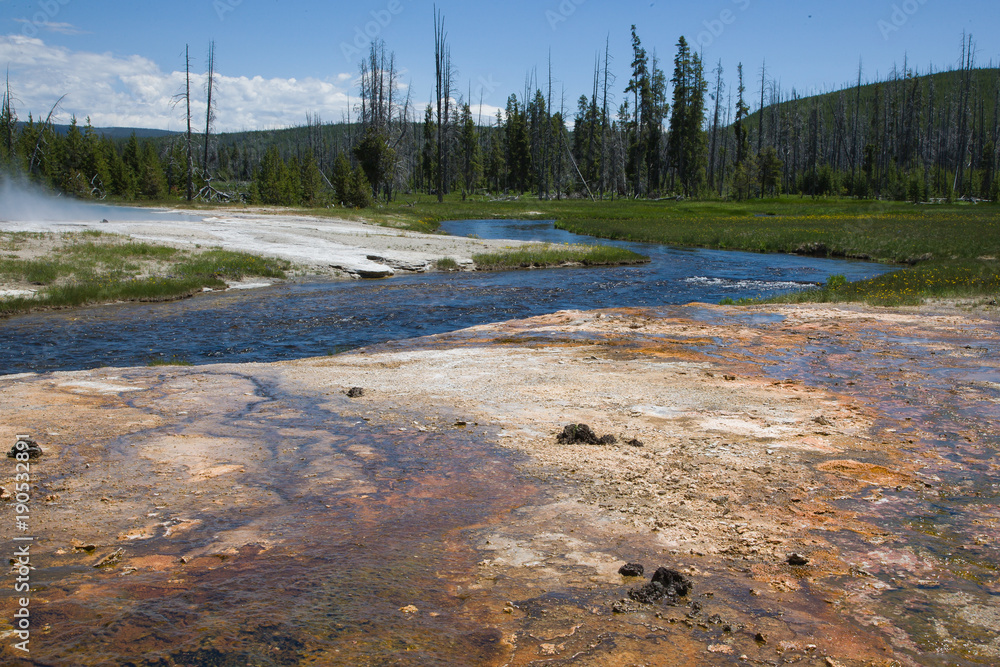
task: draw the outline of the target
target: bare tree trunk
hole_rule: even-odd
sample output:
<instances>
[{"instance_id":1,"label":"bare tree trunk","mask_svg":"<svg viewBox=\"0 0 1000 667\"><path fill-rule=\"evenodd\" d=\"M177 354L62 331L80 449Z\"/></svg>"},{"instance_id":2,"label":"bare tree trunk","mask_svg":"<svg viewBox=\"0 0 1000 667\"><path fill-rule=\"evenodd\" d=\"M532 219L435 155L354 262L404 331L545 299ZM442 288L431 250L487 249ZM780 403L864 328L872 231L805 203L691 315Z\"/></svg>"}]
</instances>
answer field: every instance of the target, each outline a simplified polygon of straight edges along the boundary
<instances>
[{"instance_id":1,"label":"bare tree trunk","mask_svg":"<svg viewBox=\"0 0 1000 667\"><path fill-rule=\"evenodd\" d=\"M192 201L194 196L193 183L193 172L194 168L193 155L192 130L191 96L190 73L190 63L189 48L186 44L185 57L185 64L186 86L185 92L186 110L186 121L187 125L186 140L187 164L187 186L186 197L188 201Z\"/></svg>"},{"instance_id":2,"label":"bare tree trunk","mask_svg":"<svg viewBox=\"0 0 1000 667\"><path fill-rule=\"evenodd\" d=\"M852 187L856 187L857 170L858 162L858 126L860 110L861 85L862 77L862 62L859 61L858 75L855 104L853 118L851 158L852 168Z\"/></svg>"},{"instance_id":3,"label":"bare tree trunk","mask_svg":"<svg viewBox=\"0 0 1000 667\"><path fill-rule=\"evenodd\" d=\"M717 76L714 96L715 100L711 139L709 153L709 169L708 174L709 188L713 188L715 183L715 177L717 158L717 141L722 84L721 77L723 73L722 61L719 59L715 72Z\"/></svg>"},{"instance_id":4,"label":"bare tree trunk","mask_svg":"<svg viewBox=\"0 0 1000 667\"><path fill-rule=\"evenodd\" d=\"M764 103L765 99L766 79L766 61L763 61L761 71L761 92L758 123L757 152L759 165L760 157L763 145L763 123L765 111ZM763 171L761 171L761 184L760 197L764 198L764 180Z\"/></svg>"},{"instance_id":5,"label":"bare tree trunk","mask_svg":"<svg viewBox=\"0 0 1000 667\"><path fill-rule=\"evenodd\" d=\"M968 135L968 126L969 106L972 82L972 73L974 58L972 36L968 34L968 41L963 37L962 74L962 87L959 110L959 129L958 144L956 148L956 171L953 189L958 193L964 186L964 171L969 140Z\"/></svg>"},{"instance_id":6,"label":"bare tree trunk","mask_svg":"<svg viewBox=\"0 0 1000 667\"><path fill-rule=\"evenodd\" d=\"M443 114L443 98L446 94L445 89L445 69L447 65L446 60L446 34L444 30L444 20L435 4L434 11L436 94L437 100L437 195L439 203L443 202L445 173L444 128L445 118Z\"/></svg>"},{"instance_id":7,"label":"bare tree trunk","mask_svg":"<svg viewBox=\"0 0 1000 667\"><path fill-rule=\"evenodd\" d=\"M214 119L213 98L215 63L215 44L213 39L210 43L208 55L208 68L206 86L207 99L206 116L206 125L204 143L203 166L203 173L205 178L208 178L209 154L210 146L211 126Z\"/></svg>"},{"instance_id":8,"label":"bare tree trunk","mask_svg":"<svg viewBox=\"0 0 1000 667\"><path fill-rule=\"evenodd\" d=\"M758 125L757 152L759 156L762 149L763 143L763 127L764 109L766 82L766 61L762 62L761 75L761 90Z\"/></svg>"},{"instance_id":9,"label":"bare tree trunk","mask_svg":"<svg viewBox=\"0 0 1000 667\"><path fill-rule=\"evenodd\" d=\"M0 109L0 119L4 124L2 128L4 135L2 138L6 148L7 158L13 162L14 156L14 131L17 120L16 113L12 104L9 81L9 69L7 71L5 91Z\"/></svg>"},{"instance_id":10,"label":"bare tree trunk","mask_svg":"<svg viewBox=\"0 0 1000 667\"><path fill-rule=\"evenodd\" d=\"M605 156L608 149L608 131L609 127L608 118L608 89L609 85L608 80L609 54L609 37L607 35L604 64L603 89L602 114L602 145L600 170L601 174L600 187L600 194L603 199L606 182L605 170L606 166Z\"/></svg>"}]
</instances>

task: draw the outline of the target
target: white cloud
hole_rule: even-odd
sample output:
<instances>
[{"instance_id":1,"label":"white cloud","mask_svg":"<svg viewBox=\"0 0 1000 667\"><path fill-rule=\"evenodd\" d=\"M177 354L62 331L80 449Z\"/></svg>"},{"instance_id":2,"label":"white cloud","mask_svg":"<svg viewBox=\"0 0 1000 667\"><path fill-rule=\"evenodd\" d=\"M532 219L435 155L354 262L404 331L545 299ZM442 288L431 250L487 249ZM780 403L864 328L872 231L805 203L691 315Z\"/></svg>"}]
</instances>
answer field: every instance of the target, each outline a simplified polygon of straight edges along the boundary
<instances>
[{"instance_id":1,"label":"white cloud","mask_svg":"<svg viewBox=\"0 0 1000 667\"><path fill-rule=\"evenodd\" d=\"M90 34L68 23L44 21L38 22L32 21L25 18L15 18L14 21L19 23L32 25L39 28L60 34L67 35Z\"/></svg>"},{"instance_id":2,"label":"white cloud","mask_svg":"<svg viewBox=\"0 0 1000 667\"><path fill-rule=\"evenodd\" d=\"M179 130L183 124L183 110L173 98L184 89L184 72L163 72L157 64L145 57L74 51L45 44L42 40L21 35L0 36L0 63L9 64L11 90L20 119L26 119L28 111L42 118L60 96L65 95L57 122L67 122L72 114L81 121L88 116L95 127L121 126ZM232 77L217 73L213 98L217 105L216 128L220 131L271 129L305 124L306 113L318 113L325 119L337 121L347 112L351 76L334 75L330 80ZM192 75L193 113L204 120L204 74Z\"/></svg>"}]
</instances>

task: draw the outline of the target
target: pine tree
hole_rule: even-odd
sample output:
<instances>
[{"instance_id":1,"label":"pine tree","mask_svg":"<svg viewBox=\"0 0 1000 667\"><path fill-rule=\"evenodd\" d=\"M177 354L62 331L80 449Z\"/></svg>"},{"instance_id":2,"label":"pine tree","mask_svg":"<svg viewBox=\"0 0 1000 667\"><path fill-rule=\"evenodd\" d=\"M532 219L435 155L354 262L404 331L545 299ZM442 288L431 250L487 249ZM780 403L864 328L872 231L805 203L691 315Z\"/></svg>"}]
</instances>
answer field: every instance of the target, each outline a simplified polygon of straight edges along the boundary
<instances>
[{"instance_id":1,"label":"pine tree","mask_svg":"<svg viewBox=\"0 0 1000 667\"><path fill-rule=\"evenodd\" d=\"M429 195L434 188L436 168L436 124L434 120L434 109L429 103L425 111L423 130L423 145L420 156L419 182L418 187L426 187L426 191Z\"/></svg>"},{"instance_id":2,"label":"pine tree","mask_svg":"<svg viewBox=\"0 0 1000 667\"><path fill-rule=\"evenodd\" d=\"M738 95L734 125L735 144L736 156L733 175L737 198L741 199L749 197L749 182L752 177L752 170L747 163L750 156L748 133L745 123L749 113L749 108L745 101L745 95L746 89L744 84L742 63L738 64Z\"/></svg>"},{"instance_id":3,"label":"pine tree","mask_svg":"<svg viewBox=\"0 0 1000 667\"><path fill-rule=\"evenodd\" d=\"M689 197L695 195L703 184L707 158L706 139L704 130L705 112L704 97L707 87L703 74L703 67L699 56L692 53L683 35L679 40L672 81L674 90L669 139L669 153L671 164L676 173L684 194Z\"/></svg>"},{"instance_id":4,"label":"pine tree","mask_svg":"<svg viewBox=\"0 0 1000 667\"><path fill-rule=\"evenodd\" d=\"M474 191L477 186L482 173L482 164L478 130L472 116L470 106L466 103L462 108L460 141L462 161L462 169L464 178L463 199L465 198L466 193Z\"/></svg>"},{"instance_id":5,"label":"pine tree","mask_svg":"<svg viewBox=\"0 0 1000 667\"><path fill-rule=\"evenodd\" d=\"M311 149L307 149L300 166L300 183L301 189L300 198L302 203L307 206L316 206L320 204L322 198L323 186L323 178L316 157Z\"/></svg>"},{"instance_id":6,"label":"pine tree","mask_svg":"<svg viewBox=\"0 0 1000 667\"><path fill-rule=\"evenodd\" d=\"M352 180L352 171L351 166L345 154L342 152L337 155L334 165L332 184L334 188L335 197L339 205L348 205L351 198L350 192Z\"/></svg>"},{"instance_id":7,"label":"pine tree","mask_svg":"<svg viewBox=\"0 0 1000 667\"><path fill-rule=\"evenodd\" d=\"M147 199L158 200L163 197L167 190L165 176L159 159L152 143L146 141L142 147L139 162L139 168L137 172L139 193Z\"/></svg>"}]
</instances>

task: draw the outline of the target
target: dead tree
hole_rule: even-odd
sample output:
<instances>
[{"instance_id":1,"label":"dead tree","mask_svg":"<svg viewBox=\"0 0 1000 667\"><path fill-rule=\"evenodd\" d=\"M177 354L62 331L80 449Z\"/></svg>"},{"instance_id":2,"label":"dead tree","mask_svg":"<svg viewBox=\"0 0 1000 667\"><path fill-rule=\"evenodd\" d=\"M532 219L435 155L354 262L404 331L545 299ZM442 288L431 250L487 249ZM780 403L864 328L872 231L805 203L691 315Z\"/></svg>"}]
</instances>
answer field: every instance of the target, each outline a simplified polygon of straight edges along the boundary
<instances>
[{"instance_id":1,"label":"dead tree","mask_svg":"<svg viewBox=\"0 0 1000 667\"><path fill-rule=\"evenodd\" d=\"M186 127L187 127L185 139L187 168L186 173L186 199L191 202L194 198L193 168L194 170L193 152L191 98L190 64L189 45L185 46L185 92L181 94L185 102L186 108Z\"/></svg>"},{"instance_id":2,"label":"dead tree","mask_svg":"<svg viewBox=\"0 0 1000 667\"><path fill-rule=\"evenodd\" d=\"M2 102L0 106L0 130L3 134L2 139L8 159L13 159L14 155L14 141L15 129L17 122L17 117L12 102L9 81L9 71L8 69L5 90Z\"/></svg>"},{"instance_id":3,"label":"dead tree","mask_svg":"<svg viewBox=\"0 0 1000 667\"><path fill-rule=\"evenodd\" d=\"M44 149L46 145L46 133L52 130L52 119L59 105L66 95L62 95L52 106L39 132L38 137L29 162L29 173L35 173L35 170L40 166L41 160L45 153Z\"/></svg>"},{"instance_id":4,"label":"dead tree","mask_svg":"<svg viewBox=\"0 0 1000 667\"><path fill-rule=\"evenodd\" d=\"M206 125L204 141L204 149L202 170L205 178L208 178L209 157L211 128L215 115L213 96L215 72L215 44L213 39L210 43L208 54L208 68L206 82L207 105L206 108Z\"/></svg>"},{"instance_id":5,"label":"dead tree","mask_svg":"<svg viewBox=\"0 0 1000 667\"><path fill-rule=\"evenodd\" d=\"M450 98L450 67L449 50L447 46L447 35L444 29L444 19L435 4L434 13L436 93L437 101L437 195L439 203L443 202L447 153L445 147L445 132L449 110L444 98Z\"/></svg>"}]
</instances>

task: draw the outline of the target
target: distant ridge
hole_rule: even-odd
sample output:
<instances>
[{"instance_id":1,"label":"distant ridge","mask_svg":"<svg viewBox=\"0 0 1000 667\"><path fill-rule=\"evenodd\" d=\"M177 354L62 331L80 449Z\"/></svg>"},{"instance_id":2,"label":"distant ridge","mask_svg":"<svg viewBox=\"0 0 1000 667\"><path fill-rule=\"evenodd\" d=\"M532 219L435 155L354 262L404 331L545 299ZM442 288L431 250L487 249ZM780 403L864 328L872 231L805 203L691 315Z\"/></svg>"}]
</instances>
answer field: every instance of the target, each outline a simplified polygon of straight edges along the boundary
<instances>
[{"instance_id":1,"label":"distant ridge","mask_svg":"<svg viewBox=\"0 0 1000 667\"><path fill-rule=\"evenodd\" d=\"M106 128L94 128L97 133L112 139L128 139L134 132L136 137L142 139L159 138L173 136L180 134L180 132L145 128L108 127ZM65 135L68 131L71 125L66 124L52 124L53 129L58 135ZM84 126L78 123L78 128L82 131ZM18 122L19 129L23 122Z\"/></svg>"}]
</instances>

